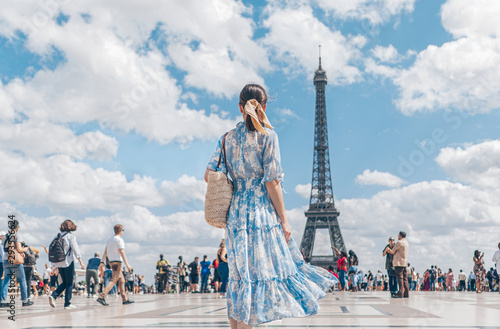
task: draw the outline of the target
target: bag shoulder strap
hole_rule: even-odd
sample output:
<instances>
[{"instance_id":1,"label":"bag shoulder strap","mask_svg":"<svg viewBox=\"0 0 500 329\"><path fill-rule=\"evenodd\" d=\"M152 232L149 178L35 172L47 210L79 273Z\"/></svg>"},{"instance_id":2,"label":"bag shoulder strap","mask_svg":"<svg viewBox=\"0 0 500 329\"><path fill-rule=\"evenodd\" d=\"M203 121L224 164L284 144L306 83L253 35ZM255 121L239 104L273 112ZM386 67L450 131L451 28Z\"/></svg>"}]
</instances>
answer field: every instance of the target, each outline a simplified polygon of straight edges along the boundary
<instances>
[{"instance_id":1,"label":"bag shoulder strap","mask_svg":"<svg viewBox=\"0 0 500 329\"><path fill-rule=\"evenodd\" d=\"M61 233L58 233L57 237L56 237L57 239L62 238L71 232L65 232L65 233L61 235ZM65 256L69 255L71 252L71 244L68 250L65 254ZM64 247L63 242L62 244L61 244L64 249Z\"/></svg>"},{"instance_id":2,"label":"bag shoulder strap","mask_svg":"<svg viewBox=\"0 0 500 329\"><path fill-rule=\"evenodd\" d=\"M229 132L226 132L223 137L221 145L221 149L219 157L219 160L216 168L220 168L219 167L221 163L222 155L224 155L224 163L226 170L226 175L228 170L227 165L227 159L225 145L225 140L228 133Z\"/></svg>"},{"instance_id":3,"label":"bag shoulder strap","mask_svg":"<svg viewBox=\"0 0 500 329\"><path fill-rule=\"evenodd\" d=\"M9 242L10 238L10 234L7 233L4 237L5 239L4 244L3 242L4 250L7 249L7 243Z\"/></svg>"}]
</instances>

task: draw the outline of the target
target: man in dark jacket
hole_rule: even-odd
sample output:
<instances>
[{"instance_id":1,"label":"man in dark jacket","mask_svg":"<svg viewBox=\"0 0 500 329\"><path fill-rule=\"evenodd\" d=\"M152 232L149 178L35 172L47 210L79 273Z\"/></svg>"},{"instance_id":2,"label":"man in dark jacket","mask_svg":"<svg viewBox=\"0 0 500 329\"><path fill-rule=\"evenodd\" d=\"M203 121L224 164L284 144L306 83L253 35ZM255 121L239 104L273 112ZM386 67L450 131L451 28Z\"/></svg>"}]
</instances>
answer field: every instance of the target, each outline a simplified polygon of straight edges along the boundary
<instances>
[{"instance_id":1,"label":"man in dark jacket","mask_svg":"<svg viewBox=\"0 0 500 329\"><path fill-rule=\"evenodd\" d=\"M395 295L398 290L397 278L393 264L393 254L392 254L387 251L394 249L393 248L395 244L395 239L391 236L388 241L388 245L384 248L383 252L383 256L385 256L386 260L385 267L387 271L389 280L389 290L392 298Z\"/></svg>"}]
</instances>

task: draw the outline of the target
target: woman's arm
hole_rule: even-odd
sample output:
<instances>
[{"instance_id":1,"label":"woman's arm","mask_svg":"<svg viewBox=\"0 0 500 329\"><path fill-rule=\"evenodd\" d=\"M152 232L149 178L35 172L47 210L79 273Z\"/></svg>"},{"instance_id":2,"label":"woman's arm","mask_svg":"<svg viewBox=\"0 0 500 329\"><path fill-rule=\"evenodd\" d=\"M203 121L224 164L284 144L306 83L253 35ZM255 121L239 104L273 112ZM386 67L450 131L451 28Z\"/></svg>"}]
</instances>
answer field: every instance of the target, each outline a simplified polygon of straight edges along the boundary
<instances>
[{"instance_id":1,"label":"woman's arm","mask_svg":"<svg viewBox=\"0 0 500 329\"><path fill-rule=\"evenodd\" d=\"M219 254L221 259L225 262L228 262L226 257L226 253L227 253L225 248L221 249Z\"/></svg>"},{"instance_id":2,"label":"woman's arm","mask_svg":"<svg viewBox=\"0 0 500 329\"><path fill-rule=\"evenodd\" d=\"M28 247L22 247L22 246L20 242L17 242L15 243L16 249L19 253L23 253L27 251L28 251Z\"/></svg>"},{"instance_id":3,"label":"woman's arm","mask_svg":"<svg viewBox=\"0 0 500 329\"><path fill-rule=\"evenodd\" d=\"M106 247L102 257L101 260L101 262L99 266L98 270L102 272L100 273L104 273L105 262L107 257L107 247Z\"/></svg>"},{"instance_id":4,"label":"woman's arm","mask_svg":"<svg viewBox=\"0 0 500 329\"><path fill-rule=\"evenodd\" d=\"M78 260L81 266L81 269L85 269L85 266L83 262L81 257L81 253L77 242L76 239L76 237L73 233L72 235L70 245L72 249L71 253L72 252Z\"/></svg>"},{"instance_id":5,"label":"woman's arm","mask_svg":"<svg viewBox=\"0 0 500 329\"><path fill-rule=\"evenodd\" d=\"M332 246L332 248L336 253L339 258L341 255L340 251L334 246Z\"/></svg>"},{"instance_id":6,"label":"woman's arm","mask_svg":"<svg viewBox=\"0 0 500 329\"><path fill-rule=\"evenodd\" d=\"M286 215L282 189L279 179L274 180L266 183L266 187L269 194L274 207L281 222L282 228L286 241L289 242L291 236L291 232L289 224Z\"/></svg>"}]
</instances>

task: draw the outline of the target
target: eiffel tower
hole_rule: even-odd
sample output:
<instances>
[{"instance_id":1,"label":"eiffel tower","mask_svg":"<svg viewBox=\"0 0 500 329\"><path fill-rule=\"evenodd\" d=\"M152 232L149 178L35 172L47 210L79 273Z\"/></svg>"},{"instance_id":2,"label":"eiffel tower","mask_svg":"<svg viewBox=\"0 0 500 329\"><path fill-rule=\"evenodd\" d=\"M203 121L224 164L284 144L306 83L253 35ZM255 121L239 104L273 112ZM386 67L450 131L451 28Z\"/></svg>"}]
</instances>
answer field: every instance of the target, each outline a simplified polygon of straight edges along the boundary
<instances>
[{"instance_id":1,"label":"eiffel tower","mask_svg":"<svg viewBox=\"0 0 500 329\"><path fill-rule=\"evenodd\" d=\"M321 52L319 58L319 68L315 71L314 82L316 90L315 128L314 151L312 181L309 209L305 213L307 220L300 248L304 254L305 260L314 265L326 268L331 265L334 265L338 257L332 249L332 255L318 256L313 256L313 251L316 233L317 229L328 229L331 245L335 246L338 250L346 252L344 241L340 229L338 221L339 213L335 207L332 185L329 156L328 135L325 93L325 89L327 82L326 72L321 68Z\"/></svg>"}]
</instances>

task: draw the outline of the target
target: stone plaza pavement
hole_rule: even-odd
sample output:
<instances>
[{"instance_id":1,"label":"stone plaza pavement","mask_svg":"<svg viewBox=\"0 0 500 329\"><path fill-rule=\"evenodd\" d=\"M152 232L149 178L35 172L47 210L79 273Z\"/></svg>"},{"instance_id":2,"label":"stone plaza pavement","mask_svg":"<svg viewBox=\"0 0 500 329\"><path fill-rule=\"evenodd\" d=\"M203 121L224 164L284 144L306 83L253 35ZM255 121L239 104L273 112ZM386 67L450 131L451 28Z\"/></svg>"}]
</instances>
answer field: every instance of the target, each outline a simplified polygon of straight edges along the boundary
<instances>
[{"instance_id":1,"label":"stone plaza pavement","mask_svg":"<svg viewBox=\"0 0 500 329\"><path fill-rule=\"evenodd\" d=\"M412 293L409 299L391 299L386 292L360 292L356 293L334 292L321 300L321 310L316 316L305 318L291 318L264 324L258 327L287 328L445 328L500 328L500 295L496 293L422 292ZM123 307L120 298L108 297L109 307L100 306L95 300L80 296L74 296L72 302L78 308L73 310L64 310L62 300L57 300L57 306L54 310L49 306L47 296L34 298L35 305L26 308L16 305L16 322L7 320L8 313L2 308L0 320L0 329L13 328L90 328L94 329L107 328L128 328L132 329L151 328L229 328L226 313L226 303L224 299L218 299L216 294L190 294L172 295L138 295L129 297L137 302Z\"/></svg>"}]
</instances>

